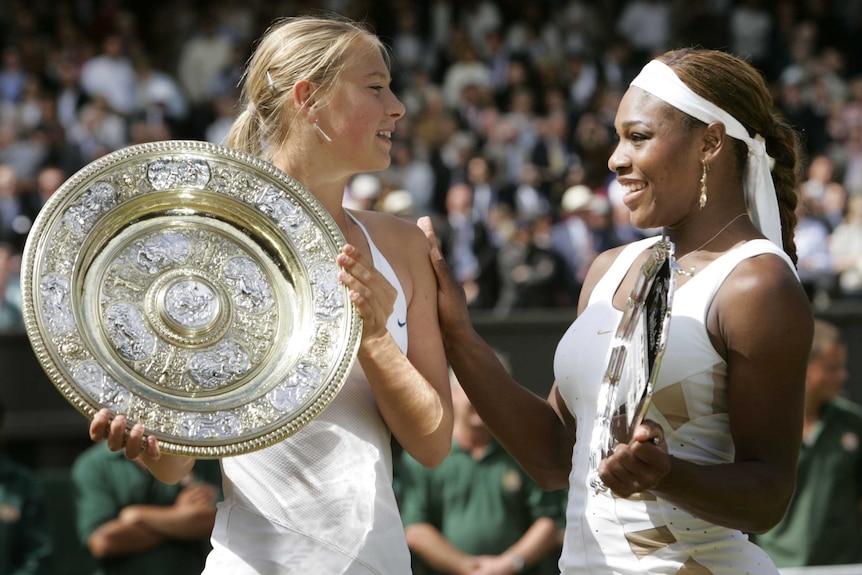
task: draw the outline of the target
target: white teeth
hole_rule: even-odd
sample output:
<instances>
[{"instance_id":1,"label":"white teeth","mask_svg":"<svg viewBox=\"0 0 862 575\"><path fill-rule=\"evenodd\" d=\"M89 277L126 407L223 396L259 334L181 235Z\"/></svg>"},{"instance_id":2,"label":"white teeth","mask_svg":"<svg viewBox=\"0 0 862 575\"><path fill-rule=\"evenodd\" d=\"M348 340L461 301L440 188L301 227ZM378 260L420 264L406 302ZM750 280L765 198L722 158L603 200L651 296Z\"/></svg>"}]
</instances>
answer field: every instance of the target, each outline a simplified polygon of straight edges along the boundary
<instances>
[{"instance_id":1,"label":"white teeth","mask_svg":"<svg viewBox=\"0 0 862 575\"><path fill-rule=\"evenodd\" d=\"M636 192L642 190L645 186L642 184L625 184L621 186L626 193L631 193Z\"/></svg>"},{"instance_id":2,"label":"white teeth","mask_svg":"<svg viewBox=\"0 0 862 575\"><path fill-rule=\"evenodd\" d=\"M388 137L386 138L391 138L392 133L389 131L378 131L377 134L383 136Z\"/></svg>"}]
</instances>

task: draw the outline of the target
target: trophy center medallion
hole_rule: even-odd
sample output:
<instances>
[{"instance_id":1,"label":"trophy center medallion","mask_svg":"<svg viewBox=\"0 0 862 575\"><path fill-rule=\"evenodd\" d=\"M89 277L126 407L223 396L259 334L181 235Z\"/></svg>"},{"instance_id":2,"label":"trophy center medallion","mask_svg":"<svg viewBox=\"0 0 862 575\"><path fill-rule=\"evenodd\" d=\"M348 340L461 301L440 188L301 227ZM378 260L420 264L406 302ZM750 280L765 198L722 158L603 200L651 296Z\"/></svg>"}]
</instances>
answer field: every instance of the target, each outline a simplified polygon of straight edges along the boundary
<instances>
[{"instance_id":1,"label":"trophy center medallion","mask_svg":"<svg viewBox=\"0 0 862 575\"><path fill-rule=\"evenodd\" d=\"M161 312L166 324L176 331L186 334L190 332L199 334L212 330L218 323L222 307L220 300L215 290L204 280L200 278L187 278L174 281L167 285L162 295L160 303Z\"/></svg>"}]
</instances>

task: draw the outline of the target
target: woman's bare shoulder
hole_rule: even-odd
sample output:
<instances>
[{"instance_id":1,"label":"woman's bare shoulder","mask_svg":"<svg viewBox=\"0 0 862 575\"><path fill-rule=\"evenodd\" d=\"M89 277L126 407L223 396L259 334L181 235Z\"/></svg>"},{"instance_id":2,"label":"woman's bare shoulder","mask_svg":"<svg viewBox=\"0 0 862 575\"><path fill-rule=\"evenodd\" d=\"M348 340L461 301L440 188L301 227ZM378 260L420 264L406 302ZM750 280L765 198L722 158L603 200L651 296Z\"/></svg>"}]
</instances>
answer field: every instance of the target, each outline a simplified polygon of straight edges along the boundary
<instances>
[{"instance_id":1,"label":"woman's bare shoulder","mask_svg":"<svg viewBox=\"0 0 862 575\"><path fill-rule=\"evenodd\" d=\"M416 254L415 250L420 248L427 253L427 240L421 229L412 221L383 212L371 211L351 211L352 214L366 227L374 242L387 258L398 258L402 256L408 257Z\"/></svg>"},{"instance_id":2,"label":"woman's bare shoulder","mask_svg":"<svg viewBox=\"0 0 862 575\"><path fill-rule=\"evenodd\" d=\"M725 335L722 339L730 342L741 339L746 334L763 334L763 340L776 339L775 334L783 334L777 340L790 347L793 333L798 336L799 349L803 352L809 335L812 318L812 309L805 291L794 272L784 259L774 254L762 254L741 261L726 278L717 292L709 313L709 325L713 333ZM762 329L752 329L752 325L764 327Z\"/></svg>"}]
</instances>

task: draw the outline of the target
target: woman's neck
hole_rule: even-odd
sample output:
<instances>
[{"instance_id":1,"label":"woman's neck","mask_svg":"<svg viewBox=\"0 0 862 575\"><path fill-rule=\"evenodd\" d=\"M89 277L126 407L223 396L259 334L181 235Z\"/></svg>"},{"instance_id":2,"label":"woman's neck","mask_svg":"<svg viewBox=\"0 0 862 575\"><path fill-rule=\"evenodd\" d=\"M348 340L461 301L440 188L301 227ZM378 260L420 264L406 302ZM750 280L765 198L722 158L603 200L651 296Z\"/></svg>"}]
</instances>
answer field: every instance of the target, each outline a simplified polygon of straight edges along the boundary
<instances>
[{"instance_id":1,"label":"woman's neck","mask_svg":"<svg viewBox=\"0 0 862 575\"><path fill-rule=\"evenodd\" d=\"M342 208L344 192L349 177L320 168L316 168L312 163L306 163L295 161L291 161L286 158L275 158L273 164L298 182L317 199L327 212L335 219L339 226L344 231L347 224L347 216Z\"/></svg>"}]
</instances>

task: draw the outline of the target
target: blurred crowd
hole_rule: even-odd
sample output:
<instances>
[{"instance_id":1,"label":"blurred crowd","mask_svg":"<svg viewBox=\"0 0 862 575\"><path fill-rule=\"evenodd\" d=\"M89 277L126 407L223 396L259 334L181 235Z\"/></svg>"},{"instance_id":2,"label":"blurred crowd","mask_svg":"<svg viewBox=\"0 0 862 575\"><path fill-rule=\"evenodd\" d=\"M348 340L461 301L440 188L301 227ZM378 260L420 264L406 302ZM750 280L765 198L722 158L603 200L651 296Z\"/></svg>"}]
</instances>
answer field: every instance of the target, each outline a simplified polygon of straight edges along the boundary
<instances>
[{"instance_id":1,"label":"blurred crowd","mask_svg":"<svg viewBox=\"0 0 862 575\"><path fill-rule=\"evenodd\" d=\"M606 0L598 3L585 0L280 0L2 0L0 14L0 329L21 326L18 268L28 232L45 201L70 175L103 155L129 145L166 139L193 139L222 143L236 111L239 81L253 42L276 17L328 10L369 22L392 48L394 89L409 110L393 137L392 166L383 173L358 175L345 190L346 205L387 211L408 218L432 216L448 257L474 308L506 314L516 309L574 307L586 269L598 252L656 231L633 229L606 161L615 145L613 120L619 99L640 67L653 55L674 47L695 46L725 49L745 57L761 69L773 89L776 107L802 135L798 245L800 274L813 302L820 305L836 298L862 298L862 0Z\"/></svg>"}]
</instances>

